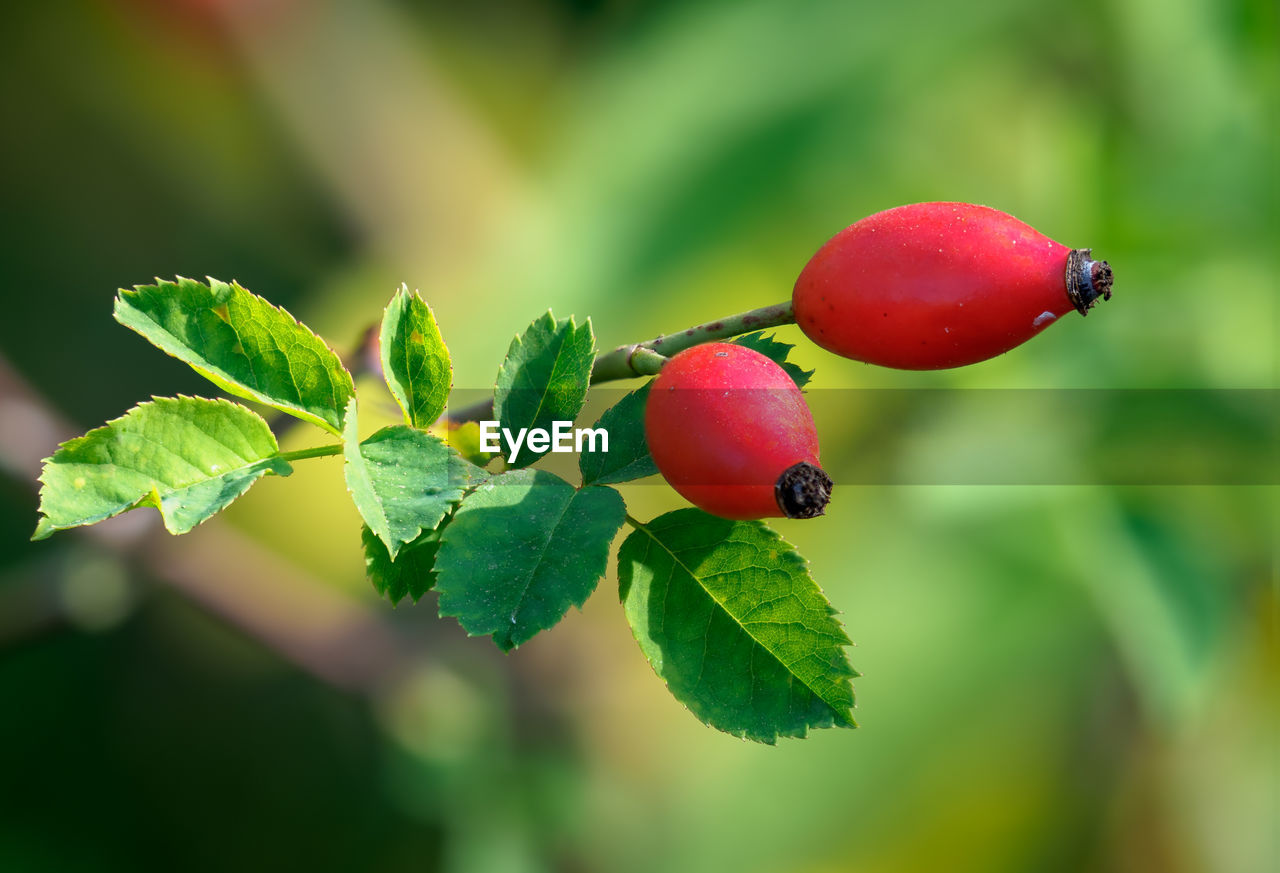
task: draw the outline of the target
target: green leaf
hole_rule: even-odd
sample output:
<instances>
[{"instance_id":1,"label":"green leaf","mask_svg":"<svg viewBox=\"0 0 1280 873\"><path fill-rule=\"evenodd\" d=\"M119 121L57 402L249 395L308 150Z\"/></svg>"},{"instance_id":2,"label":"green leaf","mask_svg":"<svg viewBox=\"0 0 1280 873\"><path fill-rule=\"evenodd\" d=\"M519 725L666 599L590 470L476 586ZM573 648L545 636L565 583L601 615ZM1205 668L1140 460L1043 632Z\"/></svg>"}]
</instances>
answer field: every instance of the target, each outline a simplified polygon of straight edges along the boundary
<instances>
[{"instance_id":1,"label":"green leaf","mask_svg":"<svg viewBox=\"0 0 1280 873\"><path fill-rule=\"evenodd\" d=\"M494 477L465 498L445 530L436 563L440 615L456 617L470 635L491 634L498 647L508 651L558 622L572 605L580 608L605 573L612 539L623 522L625 510L620 494L609 488L590 486L578 489L547 471L516 470Z\"/></svg>"},{"instance_id":2,"label":"green leaf","mask_svg":"<svg viewBox=\"0 0 1280 873\"><path fill-rule=\"evenodd\" d=\"M648 448L644 428L644 414L645 404L653 380L640 388L629 393L603 414L593 427L597 429L603 428L608 432L609 452L582 452L579 456L579 468L585 484L611 484L633 480L658 473Z\"/></svg>"},{"instance_id":3,"label":"green leaf","mask_svg":"<svg viewBox=\"0 0 1280 873\"><path fill-rule=\"evenodd\" d=\"M381 325L380 352L384 378L410 426L424 429L430 427L444 410L452 383L452 371L449 352L443 341L432 311L416 291L411 294L403 284L386 309Z\"/></svg>"},{"instance_id":4,"label":"green leaf","mask_svg":"<svg viewBox=\"0 0 1280 873\"><path fill-rule=\"evenodd\" d=\"M488 474L461 458L439 438L411 427L400 425L383 428L362 442L358 440L356 402L353 398L348 407L343 434L346 482L357 508L365 522L387 548L390 558L395 560L401 547L415 540L422 532L434 529L468 488L487 478Z\"/></svg>"},{"instance_id":5,"label":"green leaf","mask_svg":"<svg viewBox=\"0 0 1280 873\"><path fill-rule=\"evenodd\" d=\"M230 504L264 474L289 475L293 468L277 455L279 446L265 421L251 410L229 401L189 397L159 398L139 404L121 417L61 445L43 464L40 511L42 515L32 539L41 540L58 530L96 523L138 506L156 506L169 533L183 534Z\"/></svg>"},{"instance_id":6,"label":"green leaf","mask_svg":"<svg viewBox=\"0 0 1280 873\"><path fill-rule=\"evenodd\" d=\"M410 543L403 546L393 561L383 541L366 525L362 525L362 536L367 574L378 593L388 598L394 604L398 604L407 594L415 603L435 585L436 575L433 569L443 527L448 521L447 517L437 528L424 532Z\"/></svg>"},{"instance_id":7,"label":"green leaf","mask_svg":"<svg viewBox=\"0 0 1280 873\"><path fill-rule=\"evenodd\" d=\"M120 290L113 309L116 320L134 330L167 353L179 359L229 393L274 407L339 435L343 411L354 392L352 379L335 353L290 314L236 284L210 279L208 284L180 277L174 282L157 280L157 284Z\"/></svg>"},{"instance_id":8,"label":"green leaf","mask_svg":"<svg viewBox=\"0 0 1280 873\"><path fill-rule=\"evenodd\" d=\"M784 343L775 339L776 334L765 335L763 331L752 333L737 337L733 342L760 352L778 364L788 373L799 388L803 388L810 380L815 371L803 369L787 360L790 351L795 348L794 344Z\"/></svg>"},{"instance_id":9,"label":"green leaf","mask_svg":"<svg viewBox=\"0 0 1280 873\"><path fill-rule=\"evenodd\" d=\"M632 523L636 528L619 549L618 566L621 599L634 634L644 654L675 697L707 724L737 736L771 744L780 736L804 737L810 727L856 726L851 713L854 700L851 678L855 676L842 647L851 644L818 586L810 578L804 558L763 523L724 520L693 508L668 513L647 524Z\"/></svg>"},{"instance_id":10,"label":"green leaf","mask_svg":"<svg viewBox=\"0 0 1280 873\"><path fill-rule=\"evenodd\" d=\"M589 320L580 327L576 327L572 318L559 321L549 311L512 342L497 377L494 398L495 414L501 426L513 434L537 428L550 432L554 421L574 421L585 401L594 357L594 338ZM546 451L532 451L525 442L517 451L511 451L503 440L504 455L513 467L524 467L537 461Z\"/></svg>"}]
</instances>

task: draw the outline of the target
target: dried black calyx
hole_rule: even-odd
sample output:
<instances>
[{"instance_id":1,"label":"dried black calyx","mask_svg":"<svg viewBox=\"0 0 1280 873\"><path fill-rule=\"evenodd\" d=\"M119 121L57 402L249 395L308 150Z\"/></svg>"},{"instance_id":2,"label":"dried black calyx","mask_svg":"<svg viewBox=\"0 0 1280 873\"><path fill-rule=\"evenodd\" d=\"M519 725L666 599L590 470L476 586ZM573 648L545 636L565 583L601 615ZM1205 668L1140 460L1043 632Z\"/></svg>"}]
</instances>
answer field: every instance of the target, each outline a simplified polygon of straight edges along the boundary
<instances>
[{"instance_id":1,"label":"dried black calyx","mask_svg":"<svg viewBox=\"0 0 1280 873\"><path fill-rule=\"evenodd\" d=\"M1110 300L1113 280L1112 269L1107 261L1095 261L1091 259L1091 249L1075 249L1069 254L1065 273L1065 280L1068 297L1079 312L1084 316L1098 299Z\"/></svg>"},{"instance_id":2,"label":"dried black calyx","mask_svg":"<svg viewBox=\"0 0 1280 873\"><path fill-rule=\"evenodd\" d=\"M787 517L799 519L811 518L823 515L831 496L833 481L819 466L805 462L800 462L784 470L775 483L775 496L779 507Z\"/></svg>"}]
</instances>

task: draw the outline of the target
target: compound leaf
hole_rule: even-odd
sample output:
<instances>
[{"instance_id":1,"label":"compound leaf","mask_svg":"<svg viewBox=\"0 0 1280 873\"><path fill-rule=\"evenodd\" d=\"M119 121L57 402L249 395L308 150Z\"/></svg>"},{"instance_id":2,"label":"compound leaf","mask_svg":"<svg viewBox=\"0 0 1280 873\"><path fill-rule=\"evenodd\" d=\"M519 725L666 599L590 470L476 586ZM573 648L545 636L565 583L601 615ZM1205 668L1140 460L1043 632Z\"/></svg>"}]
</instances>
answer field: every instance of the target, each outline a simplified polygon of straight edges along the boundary
<instances>
[{"instance_id":1,"label":"compound leaf","mask_svg":"<svg viewBox=\"0 0 1280 873\"><path fill-rule=\"evenodd\" d=\"M635 637L648 660L673 694L706 724L731 734L772 745L779 736L805 737L810 727L856 726L851 713L854 700L851 678L855 676L842 647L851 645L823 594L809 576L805 560L764 523L725 520L692 508L665 514L647 524L638 524L619 550L618 567L621 600Z\"/></svg>"},{"instance_id":2,"label":"compound leaf","mask_svg":"<svg viewBox=\"0 0 1280 873\"><path fill-rule=\"evenodd\" d=\"M448 523L447 517L437 528L425 531L411 542L401 547L394 561L380 538L367 525L362 525L362 539L367 574L375 589L394 604L398 604L406 595L416 602L435 585L436 575L433 568L443 526Z\"/></svg>"},{"instance_id":3,"label":"compound leaf","mask_svg":"<svg viewBox=\"0 0 1280 873\"><path fill-rule=\"evenodd\" d=\"M762 331L752 333L737 337L733 342L762 353L781 366L793 380L799 388L803 388L810 380L815 370L805 370L787 360L790 351L795 348L794 344L784 343L775 339L776 334L766 334Z\"/></svg>"},{"instance_id":4,"label":"compound leaf","mask_svg":"<svg viewBox=\"0 0 1280 873\"><path fill-rule=\"evenodd\" d=\"M612 489L593 485L578 489L553 474L539 470L515 470L492 478L465 498L445 529L435 565L440 615L456 617L470 635L491 634L496 644L506 652L560 621L571 604L580 608L606 571L610 545L624 518L625 508L620 495Z\"/></svg>"},{"instance_id":5,"label":"compound leaf","mask_svg":"<svg viewBox=\"0 0 1280 873\"><path fill-rule=\"evenodd\" d=\"M156 506L169 533L183 534L230 504L264 474L289 475L293 468L278 455L278 445L266 422L254 412L234 402L182 396L141 403L121 417L61 445L43 464L40 510L42 515L32 540L44 539L57 530L96 523L138 506Z\"/></svg>"},{"instance_id":6,"label":"compound leaf","mask_svg":"<svg viewBox=\"0 0 1280 873\"><path fill-rule=\"evenodd\" d=\"M403 284L385 310L380 333L380 354L384 378L410 426L424 429L430 427L444 410L452 383L452 370L449 352L443 341L432 311L415 290L412 294Z\"/></svg>"},{"instance_id":7,"label":"compound leaf","mask_svg":"<svg viewBox=\"0 0 1280 873\"><path fill-rule=\"evenodd\" d=\"M512 341L497 377L494 396L495 414L502 427L514 434L521 430L539 428L550 432L554 421L574 421L585 401L594 357L594 338L589 320L580 327L576 327L572 318L557 321L549 310ZM512 453L504 443L508 461L514 467L526 467L547 452L529 450L527 443Z\"/></svg>"},{"instance_id":8,"label":"compound leaf","mask_svg":"<svg viewBox=\"0 0 1280 873\"><path fill-rule=\"evenodd\" d=\"M644 409L652 381L629 393L605 412L593 427L607 431L609 451L583 452L579 456L579 468L585 484L614 484L645 477L659 472L649 452L644 429Z\"/></svg>"},{"instance_id":9,"label":"compound leaf","mask_svg":"<svg viewBox=\"0 0 1280 873\"><path fill-rule=\"evenodd\" d=\"M341 432L343 410L354 393L353 380L336 355L322 340L288 313L236 284L210 279L207 284L179 276L175 282L157 280L156 284L120 290L115 302L114 317L167 353L179 359L229 393L274 407L337 434Z\"/></svg>"},{"instance_id":10,"label":"compound leaf","mask_svg":"<svg viewBox=\"0 0 1280 873\"><path fill-rule=\"evenodd\" d=\"M343 434L346 482L356 506L365 522L384 544L391 559L395 560L401 547L417 539L422 532L434 529L468 489L488 477L484 471L461 458L439 438L411 427L400 425L383 428L363 441L358 440L356 405L354 398L348 406Z\"/></svg>"}]
</instances>

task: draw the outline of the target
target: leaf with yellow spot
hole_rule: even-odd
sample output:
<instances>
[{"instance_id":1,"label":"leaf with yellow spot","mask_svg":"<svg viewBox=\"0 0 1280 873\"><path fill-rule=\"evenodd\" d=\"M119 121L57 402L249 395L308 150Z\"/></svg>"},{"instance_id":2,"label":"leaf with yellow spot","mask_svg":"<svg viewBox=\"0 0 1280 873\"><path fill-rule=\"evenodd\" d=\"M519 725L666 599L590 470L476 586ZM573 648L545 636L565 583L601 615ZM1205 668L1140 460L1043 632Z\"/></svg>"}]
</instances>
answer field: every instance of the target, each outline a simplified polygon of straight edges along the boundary
<instances>
[{"instance_id":1,"label":"leaf with yellow spot","mask_svg":"<svg viewBox=\"0 0 1280 873\"><path fill-rule=\"evenodd\" d=\"M154 506L159 510L166 528L173 534L185 533L232 502L264 474L288 475L293 468L278 456L277 442L264 420L248 408L226 400L178 397L158 398L138 405L121 417L61 445L52 457L45 460L41 476L40 519L32 540L44 539L57 530L92 524L140 506Z\"/></svg>"},{"instance_id":2,"label":"leaf with yellow spot","mask_svg":"<svg viewBox=\"0 0 1280 873\"><path fill-rule=\"evenodd\" d=\"M450 357L431 309L416 291L411 294L403 284L385 310L379 338L380 354L384 378L410 426L422 429L430 427L444 410L452 382L452 371Z\"/></svg>"},{"instance_id":3,"label":"leaf with yellow spot","mask_svg":"<svg viewBox=\"0 0 1280 873\"><path fill-rule=\"evenodd\" d=\"M211 279L204 283L178 276L175 282L157 280L156 284L120 290L113 309L116 320L135 331L167 353L181 360L228 393L272 406L339 435L341 431L343 411L354 393L353 381L338 357L322 340L289 313L238 285Z\"/></svg>"}]
</instances>

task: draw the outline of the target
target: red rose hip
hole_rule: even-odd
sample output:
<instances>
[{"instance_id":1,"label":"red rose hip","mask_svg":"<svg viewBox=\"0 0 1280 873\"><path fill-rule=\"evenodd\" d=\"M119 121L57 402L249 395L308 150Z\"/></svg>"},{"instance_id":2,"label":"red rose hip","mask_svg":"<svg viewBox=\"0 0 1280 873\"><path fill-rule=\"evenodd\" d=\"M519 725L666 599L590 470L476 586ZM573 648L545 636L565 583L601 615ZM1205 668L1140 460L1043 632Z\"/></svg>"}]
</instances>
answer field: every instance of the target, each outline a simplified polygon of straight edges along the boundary
<instances>
[{"instance_id":1,"label":"red rose hip","mask_svg":"<svg viewBox=\"0 0 1280 873\"><path fill-rule=\"evenodd\" d=\"M735 344L715 343L696 346L676 354L666 363L649 391L645 413L645 433L654 462L666 480L686 499L707 512L730 519L774 517L810 518L822 514L831 494L832 482L819 465L818 441L812 416L798 387L780 366L760 352Z\"/></svg>"},{"instance_id":2,"label":"red rose hip","mask_svg":"<svg viewBox=\"0 0 1280 873\"><path fill-rule=\"evenodd\" d=\"M820 248L800 273L792 297L797 323L810 339L837 355L900 369L938 369L967 365L999 355L1028 340L1073 308L1085 314L1099 297L1109 300L1112 276L1108 262L1090 260L1090 249L1069 249L1008 214L983 206L935 201L898 207L866 217L840 232Z\"/></svg>"}]
</instances>

